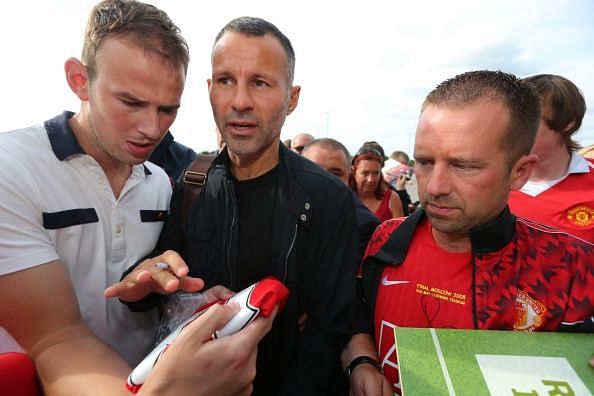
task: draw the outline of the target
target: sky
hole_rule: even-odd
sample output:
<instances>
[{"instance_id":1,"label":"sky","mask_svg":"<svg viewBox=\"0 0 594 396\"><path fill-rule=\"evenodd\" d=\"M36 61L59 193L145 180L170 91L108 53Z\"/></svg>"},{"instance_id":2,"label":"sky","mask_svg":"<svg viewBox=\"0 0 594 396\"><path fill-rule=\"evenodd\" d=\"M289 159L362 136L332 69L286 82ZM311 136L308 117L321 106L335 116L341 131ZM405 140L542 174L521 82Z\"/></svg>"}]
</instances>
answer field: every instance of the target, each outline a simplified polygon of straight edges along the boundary
<instances>
[{"instance_id":1,"label":"sky","mask_svg":"<svg viewBox=\"0 0 594 396\"><path fill-rule=\"evenodd\" d=\"M217 32L232 18L245 15L262 17L273 23L290 38L297 54L295 83L302 87L299 106L287 119L281 134L283 141L302 131L318 137L331 137L343 142L353 154L364 141L377 140L388 153L398 149L412 154L415 130L421 103L430 90L445 79L470 70L487 69L509 72L521 77L542 73L559 74L573 81L583 91L588 108L582 127L574 138L583 145L594 144L594 2L589 0L525 0L419 1L415 2L334 0L289 2L274 0L226 0L218 2L172 0L148 1L165 10L180 28L190 47L191 60L180 111L171 129L176 139L198 151L215 149L216 141L206 82L210 74L210 51ZM0 109L0 132L42 122L66 110L78 111L79 103L65 82L63 65L67 57L80 57L84 27L95 0L30 0L3 4L3 20L0 27L2 61L0 65Z\"/></svg>"}]
</instances>

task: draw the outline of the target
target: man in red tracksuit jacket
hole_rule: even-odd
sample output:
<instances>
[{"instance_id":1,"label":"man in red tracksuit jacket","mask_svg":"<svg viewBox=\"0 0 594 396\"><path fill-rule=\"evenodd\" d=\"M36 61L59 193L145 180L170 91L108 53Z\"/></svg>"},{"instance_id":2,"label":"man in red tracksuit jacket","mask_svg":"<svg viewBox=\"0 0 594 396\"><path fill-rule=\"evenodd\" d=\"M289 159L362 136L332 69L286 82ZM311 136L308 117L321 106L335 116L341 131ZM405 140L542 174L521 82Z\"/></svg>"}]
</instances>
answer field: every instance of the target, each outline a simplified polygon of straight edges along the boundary
<instances>
[{"instance_id":1,"label":"man in red tracksuit jacket","mask_svg":"<svg viewBox=\"0 0 594 396\"><path fill-rule=\"evenodd\" d=\"M530 153L540 119L540 100L533 87L511 75L502 72L479 71L462 74L444 82L431 92L423 105L416 133L414 153L415 167L422 209L405 219L392 219L378 228L371 239L360 270L365 300L373 325L379 364L390 384L390 391L401 393L394 335L394 327L415 327L512 330L521 331L569 331L594 332L594 245L557 230L516 217L509 210L507 204L509 193L522 187L538 159ZM366 364L366 369L351 373L357 386L365 372L373 373L373 364Z\"/></svg>"},{"instance_id":2,"label":"man in red tracksuit jacket","mask_svg":"<svg viewBox=\"0 0 594 396\"><path fill-rule=\"evenodd\" d=\"M431 222L423 210L416 211L411 217L390 220L378 228L369 244L364 266L364 277L370 310L373 314L376 344L384 374L394 385L399 383L393 329L398 326L409 327L488 329L525 331L565 331L594 332L594 246L563 232L514 216L506 208L497 218L482 227L471 232L471 251L449 252L441 248L431 237Z\"/></svg>"}]
</instances>

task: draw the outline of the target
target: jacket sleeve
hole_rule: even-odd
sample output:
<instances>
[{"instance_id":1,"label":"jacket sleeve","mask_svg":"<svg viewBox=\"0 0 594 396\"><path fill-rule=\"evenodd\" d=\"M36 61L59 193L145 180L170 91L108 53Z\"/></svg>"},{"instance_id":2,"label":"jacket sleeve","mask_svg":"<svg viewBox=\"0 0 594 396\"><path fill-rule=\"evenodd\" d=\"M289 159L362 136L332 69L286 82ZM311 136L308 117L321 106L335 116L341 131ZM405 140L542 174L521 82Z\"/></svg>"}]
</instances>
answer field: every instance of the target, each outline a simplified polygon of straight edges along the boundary
<instances>
[{"instance_id":1,"label":"jacket sleeve","mask_svg":"<svg viewBox=\"0 0 594 396\"><path fill-rule=\"evenodd\" d=\"M569 332L594 333L594 287L592 286L594 283L594 245L584 242L576 245L576 260L577 264L569 293L567 308L563 316L563 320L559 326L558 331Z\"/></svg>"},{"instance_id":2,"label":"jacket sleeve","mask_svg":"<svg viewBox=\"0 0 594 396\"><path fill-rule=\"evenodd\" d=\"M408 192L404 189L405 190L395 190L398 196L401 201L403 210L403 215L407 217L410 213L409 208L410 203L411 205L411 198Z\"/></svg>"},{"instance_id":3,"label":"jacket sleeve","mask_svg":"<svg viewBox=\"0 0 594 396\"><path fill-rule=\"evenodd\" d=\"M363 257L370 239L379 225L381 224L378 218L366 207L361 202L357 196L353 193L354 199L356 220L357 224L358 249L357 253L356 268L359 269L361 265ZM373 335L372 321L369 318L366 304L365 303L363 291L363 285L360 278L357 278L357 296L350 310L351 315L352 327L354 333L365 333Z\"/></svg>"},{"instance_id":4,"label":"jacket sleeve","mask_svg":"<svg viewBox=\"0 0 594 396\"><path fill-rule=\"evenodd\" d=\"M308 395L328 395L336 391L337 381L344 381L340 367L340 354L353 332L350 311L356 297L357 247L357 232L354 207L352 197L346 190L339 190L345 193L326 208L316 208L318 217L310 232L319 231L305 239L310 246L297 245L297 249L309 249L307 258L313 260L309 263L298 262L299 266L308 267L307 271L300 273L300 300L304 302L305 308L308 318L304 329L298 336L297 355L288 374L286 385L289 389L283 394ZM298 255L298 259L302 259L303 255Z\"/></svg>"}]
</instances>

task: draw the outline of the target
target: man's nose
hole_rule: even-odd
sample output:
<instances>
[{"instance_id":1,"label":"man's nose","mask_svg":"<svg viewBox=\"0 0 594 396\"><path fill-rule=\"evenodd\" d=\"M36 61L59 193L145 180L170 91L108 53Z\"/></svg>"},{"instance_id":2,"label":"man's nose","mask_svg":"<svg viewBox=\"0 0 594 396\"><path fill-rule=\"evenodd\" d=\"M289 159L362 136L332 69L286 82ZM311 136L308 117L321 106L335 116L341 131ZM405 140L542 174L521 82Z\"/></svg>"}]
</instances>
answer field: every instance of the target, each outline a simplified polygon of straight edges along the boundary
<instances>
[{"instance_id":1,"label":"man's nose","mask_svg":"<svg viewBox=\"0 0 594 396\"><path fill-rule=\"evenodd\" d=\"M139 123L138 127L138 131L144 135L152 139L158 139L161 133L160 128L160 119L159 110L154 110L148 109L144 113L143 111L142 118Z\"/></svg>"},{"instance_id":2,"label":"man's nose","mask_svg":"<svg viewBox=\"0 0 594 396\"><path fill-rule=\"evenodd\" d=\"M451 182L447 164L435 164L428 177L426 188L426 192L433 196L440 196L449 194L451 191Z\"/></svg>"},{"instance_id":3,"label":"man's nose","mask_svg":"<svg viewBox=\"0 0 594 396\"><path fill-rule=\"evenodd\" d=\"M235 111L240 113L251 110L253 107L253 99L252 94L249 88L246 84L237 84L234 94L233 100L232 102L232 106Z\"/></svg>"}]
</instances>

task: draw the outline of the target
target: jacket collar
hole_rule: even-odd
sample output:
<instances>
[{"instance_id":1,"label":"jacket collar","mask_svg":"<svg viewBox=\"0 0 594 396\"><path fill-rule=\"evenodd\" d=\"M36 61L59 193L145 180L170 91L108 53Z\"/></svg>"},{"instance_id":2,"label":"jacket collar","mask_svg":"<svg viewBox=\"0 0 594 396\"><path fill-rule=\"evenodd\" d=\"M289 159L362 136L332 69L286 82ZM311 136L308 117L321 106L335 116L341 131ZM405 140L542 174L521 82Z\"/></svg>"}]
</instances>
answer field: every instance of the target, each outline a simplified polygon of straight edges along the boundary
<instances>
[{"instance_id":1,"label":"jacket collar","mask_svg":"<svg viewBox=\"0 0 594 396\"><path fill-rule=\"evenodd\" d=\"M504 248L513 238L515 231L515 224L516 218L510 211L507 205L504 210L494 219L472 230L470 234L471 248L473 254L484 254L496 252ZM388 240L378 252L372 256L388 264L400 265L406 257L407 251L416 229L420 222L426 215L423 209L421 208L412 213L390 236Z\"/></svg>"},{"instance_id":2,"label":"jacket collar","mask_svg":"<svg viewBox=\"0 0 594 396\"><path fill-rule=\"evenodd\" d=\"M281 143L279 146L279 200L282 206L293 216L297 219L298 223L306 227L310 226L312 209L311 200L308 195L296 182L291 168L298 166L298 161L306 161L295 153L288 149ZM231 175L230 160L227 148L225 147L213 162L213 168L224 168L230 177Z\"/></svg>"},{"instance_id":3,"label":"jacket collar","mask_svg":"<svg viewBox=\"0 0 594 396\"><path fill-rule=\"evenodd\" d=\"M167 132L159 144L155 149L151 155L151 158L148 159L154 162L153 159L158 159L165 156L169 150L169 146L170 146L174 139L172 134L168 130Z\"/></svg>"},{"instance_id":4,"label":"jacket collar","mask_svg":"<svg viewBox=\"0 0 594 396\"><path fill-rule=\"evenodd\" d=\"M292 170L299 166L299 162L306 160L287 148L281 143L279 146L279 199L282 205L285 206L289 213L297 218L298 222L308 229L311 222L312 212L312 203L309 196L300 186L295 180Z\"/></svg>"},{"instance_id":5,"label":"jacket collar","mask_svg":"<svg viewBox=\"0 0 594 396\"><path fill-rule=\"evenodd\" d=\"M510 243L514 235L516 218L510 211L507 205L499 216L487 223L472 230L470 236L471 240L472 252L476 254L486 254L495 252L500 250Z\"/></svg>"},{"instance_id":6,"label":"jacket collar","mask_svg":"<svg viewBox=\"0 0 594 396\"><path fill-rule=\"evenodd\" d=\"M78 142L74 133L69 124L69 120L75 113L68 111L64 111L63 113L51 119L44 122L44 126L48 136L53 153L61 162L76 154L86 154ZM151 175L152 173L143 163L143 167L145 175Z\"/></svg>"}]
</instances>

